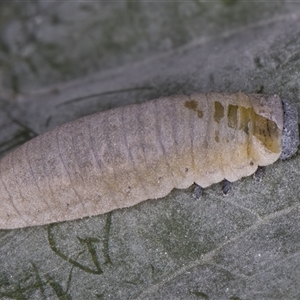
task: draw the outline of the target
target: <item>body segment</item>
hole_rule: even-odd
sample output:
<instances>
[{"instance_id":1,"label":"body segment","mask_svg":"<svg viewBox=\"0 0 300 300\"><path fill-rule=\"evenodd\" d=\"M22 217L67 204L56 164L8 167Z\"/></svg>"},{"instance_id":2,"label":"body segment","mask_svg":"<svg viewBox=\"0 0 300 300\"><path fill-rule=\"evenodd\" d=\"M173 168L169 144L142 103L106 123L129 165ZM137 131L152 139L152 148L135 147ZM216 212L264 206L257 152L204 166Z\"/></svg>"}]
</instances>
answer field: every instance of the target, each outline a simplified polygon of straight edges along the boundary
<instances>
[{"instance_id":1,"label":"body segment","mask_svg":"<svg viewBox=\"0 0 300 300\"><path fill-rule=\"evenodd\" d=\"M187 188L195 182L201 186L206 187L224 179L234 181L254 173L258 166L271 164L278 159L282 152L283 113L282 102L278 96L247 95L243 93L231 94L193 94L189 96L176 96L157 99L141 104L123 107L85 117L66 124L33 139L6 156L0 162L0 227L5 229L39 225L101 214L119 208L131 206L150 198L159 198L165 196L174 188Z\"/></svg>"}]
</instances>

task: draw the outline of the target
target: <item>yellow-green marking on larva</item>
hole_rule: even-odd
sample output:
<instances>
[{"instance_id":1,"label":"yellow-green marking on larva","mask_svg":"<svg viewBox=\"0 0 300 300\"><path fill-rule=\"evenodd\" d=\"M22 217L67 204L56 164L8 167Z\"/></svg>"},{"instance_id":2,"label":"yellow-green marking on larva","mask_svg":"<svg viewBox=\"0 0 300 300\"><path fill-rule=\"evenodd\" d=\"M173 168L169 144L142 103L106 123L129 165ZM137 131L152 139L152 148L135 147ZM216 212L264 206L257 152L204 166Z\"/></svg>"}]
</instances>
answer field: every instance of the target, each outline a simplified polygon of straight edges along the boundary
<instances>
[{"instance_id":1,"label":"yellow-green marking on larva","mask_svg":"<svg viewBox=\"0 0 300 300\"><path fill-rule=\"evenodd\" d=\"M220 123L221 120L224 116L224 107L220 102L216 101L215 100L214 107L214 120L218 123Z\"/></svg>"},{"instance_id":2,"label":"yellow-green marking on larva","mask_svg":"<svg viewBox=\"0 0 300 300\"><path fill-rule=\"evenodd\" d=\"M238 110L238 106L236 105L230 105L232 104L228 105L228 111L227 115L228 125L230 128L237 128L238 120L237 112Z\"/></svg>"},{"instance_id":3,"label":"yellow-green marking on larva","mask_svg":"<svg viewBox=\"0 0 300 300\"><path fill-rule=\"evenodd\" d=\"M260 115L255 112L253 108L247 108L242 106L230 105L228 107L227 119L228 117L228 126L231 128L237 128L244 131L247 135L249 134L255 136L266 148L272 152L276 153L280 152L281 146L281 131L278 127L275 122Z\"/></svg>"},{"instance_id":4,"label":"yellow-green marking on larva","mask_svg":"<svg viewBox=\"0 0 300 300\"><path fill-rule=\"evenodd\" d=\"M196 112L199 119L200 117L200 120L203 116L203 111L199 109L197 109L197 107L198 103L194 100L189 100L191 101L186 101L184 104L185 107L192 110Z\"/></svg>"}]
</instances>

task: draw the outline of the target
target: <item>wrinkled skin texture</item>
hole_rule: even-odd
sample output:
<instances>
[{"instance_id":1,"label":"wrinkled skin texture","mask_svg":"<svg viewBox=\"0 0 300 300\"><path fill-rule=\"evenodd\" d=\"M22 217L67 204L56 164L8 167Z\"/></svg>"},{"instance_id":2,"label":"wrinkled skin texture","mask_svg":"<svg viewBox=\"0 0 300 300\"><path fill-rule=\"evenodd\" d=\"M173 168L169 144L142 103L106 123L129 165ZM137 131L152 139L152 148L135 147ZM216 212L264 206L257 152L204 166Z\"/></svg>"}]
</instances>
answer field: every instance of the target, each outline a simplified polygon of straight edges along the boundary
<instances>
[{"instance_id":1,"label":"wrinkled skin texture","mask_svg":"<svg viewBox=\"0 0 300 300\"><path fill-rule=\"evenodd\" d=\"M0 228L7 229L46 224L106 213L114 209L131 206L150 198L159 198L165 196L174 188L187 188L195 182L203 188L226 179L231 182L254 173L258 166L270 165L279 158L282 150L283 110L279 96L266 96L240 93L234 94L225 94L211 93L168 97L95 114L68 123L29 141L5 157L0 162Z\"/></svg>"}]
</instances>

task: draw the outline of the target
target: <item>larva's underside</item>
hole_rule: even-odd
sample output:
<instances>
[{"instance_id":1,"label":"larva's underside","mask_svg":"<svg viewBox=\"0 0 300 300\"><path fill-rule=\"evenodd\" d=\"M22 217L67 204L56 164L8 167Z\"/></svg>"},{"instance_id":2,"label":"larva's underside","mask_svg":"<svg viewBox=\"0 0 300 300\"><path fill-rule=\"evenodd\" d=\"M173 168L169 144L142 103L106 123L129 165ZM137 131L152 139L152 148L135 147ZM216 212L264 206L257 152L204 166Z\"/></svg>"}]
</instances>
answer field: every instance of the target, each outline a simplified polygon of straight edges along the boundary
<instances>
[{"instance_id":1,"label":"larva's underside","mask_svg":"<svg viewBox=\"0 0 300 300\"><path fill-rule=\"evenodd\" d=\"M195 182L203 188L224 179L234 181L254 173L258 166L264 166L272 163L278 159L282 152L282 140L284 116L282 102L278 96L266 96L240 93L234 94L211 94L195 94L188 96L176 96L154 100L141 104L123 107L85 117L66 124L33 139L9 154L0 161L0 228L7 229L46 224L101 214L119 208L131 206L150 198L159 198L165 196L174 188L187 188Z\"/></svg>"}]
</instances>

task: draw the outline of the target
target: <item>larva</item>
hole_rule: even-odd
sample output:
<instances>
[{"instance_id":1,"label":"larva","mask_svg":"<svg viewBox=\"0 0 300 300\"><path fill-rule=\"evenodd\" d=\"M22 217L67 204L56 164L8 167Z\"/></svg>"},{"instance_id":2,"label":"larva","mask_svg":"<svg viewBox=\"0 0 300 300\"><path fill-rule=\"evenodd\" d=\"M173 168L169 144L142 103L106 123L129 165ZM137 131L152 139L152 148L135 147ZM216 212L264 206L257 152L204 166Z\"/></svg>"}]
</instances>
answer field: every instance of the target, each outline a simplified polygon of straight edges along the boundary
<instances>
[{"instance_id":1,"label":"larva","mask_svg":"<svg viewBox=\"0 0 300 300\"><path fill-rule=\"evenodd\" d=\"M298 133L297 114L295 108L275 95L271 96L241 93L231 94L209 93L166 97L139 104L122 107L84 117L68 123L31 140L9 154L0 161L0 228L8 229L47 224L101 214L120 208L129 207L150 198L159 198L165 196L174 188L187 188L195 182L203 188L225 179L232 182L254 173L258 166L270 165L279 158L288 158L296 152L298 144Z\"/></svg>"}]
</instances>

